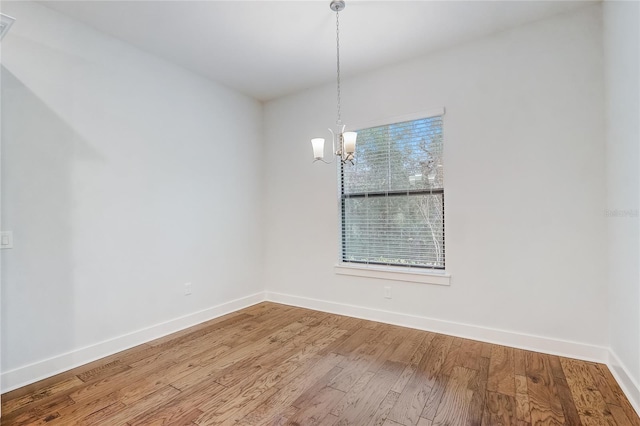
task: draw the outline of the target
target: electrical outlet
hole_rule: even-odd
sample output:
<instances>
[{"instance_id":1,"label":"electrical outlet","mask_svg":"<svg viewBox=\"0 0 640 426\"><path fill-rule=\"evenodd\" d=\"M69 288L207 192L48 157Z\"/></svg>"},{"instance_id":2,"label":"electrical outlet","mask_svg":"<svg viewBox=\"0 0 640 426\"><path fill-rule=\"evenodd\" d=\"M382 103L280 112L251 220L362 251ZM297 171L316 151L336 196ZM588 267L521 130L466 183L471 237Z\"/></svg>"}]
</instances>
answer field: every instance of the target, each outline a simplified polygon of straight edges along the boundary
<instances>
[{"instance_id":1,"label":"electrical outlet","mask_svg":"<svg viewBox=\"0 0 640 426\"><path fill-rule=\"evenodd\" d=\"M184 284L184 294L185 296L193 294L192 293L192 284L189 282Z\"/></svg>"},{"instance_id":2,"label":"electrical outlet","mask_svg":"<svg viewBox=\"0 0 640 426\"><path fill-rule=\"evenodd\" d=\"M384 289L384 297L387 299L392 299L392 295L391 288L390 286L385 286Z\"/></svg>"},{"instance_id":3,"label":"electrical outlet","mask_svg":"<svg viewBox=\"0 0 640 426\"><path fill-rule=\"evenodd\" d=\"M0 248L5 249L9 249L13 248L13 236L12 231L2 231L0 234Z\"/></svg>"}]
</instances>

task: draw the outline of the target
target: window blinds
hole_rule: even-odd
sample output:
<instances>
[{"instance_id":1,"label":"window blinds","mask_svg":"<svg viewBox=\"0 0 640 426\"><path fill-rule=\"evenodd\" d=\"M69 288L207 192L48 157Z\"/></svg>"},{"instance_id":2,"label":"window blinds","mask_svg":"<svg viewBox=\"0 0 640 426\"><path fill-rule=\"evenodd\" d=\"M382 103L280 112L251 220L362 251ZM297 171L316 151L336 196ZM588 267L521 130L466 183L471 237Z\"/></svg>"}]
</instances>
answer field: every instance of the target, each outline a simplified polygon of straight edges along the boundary
<instances>
[{"instance_id":1,"label":"window blinds","mask_svg":"<svg viewBox=\"0 0 640 426\"><path fill-rule=\"evenodd\" d=\"M347 262L409 266L438 269L444 269L445 254L444 239L444 180L442 162L443 139L442 134L442 116L438 116L365 129L358 131L358 151L355 165L342 165L340 169L341 195L342 261Z\"/></svg>"}]
</instances>

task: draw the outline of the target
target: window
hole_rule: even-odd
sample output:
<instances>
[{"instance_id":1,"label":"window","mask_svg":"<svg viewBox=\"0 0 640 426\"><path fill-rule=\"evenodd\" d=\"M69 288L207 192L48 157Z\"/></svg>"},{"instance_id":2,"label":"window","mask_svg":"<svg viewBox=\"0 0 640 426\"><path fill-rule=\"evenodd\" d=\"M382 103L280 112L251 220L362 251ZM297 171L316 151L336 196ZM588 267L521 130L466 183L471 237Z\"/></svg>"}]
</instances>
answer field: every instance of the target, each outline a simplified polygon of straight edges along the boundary
<instances>
[{"instance_id":1,"label":"window","mask_svg":"<svg viewBox=\"0 0 640 426\"><path fill-rule=\"evenodd\" d=\"M359 130L357 155L354 165L348 164L340 166L341 261L347 263L404 266L443 270L445 265L444 204L442 111L440 115Z\"/></svg>"}]
</instances>

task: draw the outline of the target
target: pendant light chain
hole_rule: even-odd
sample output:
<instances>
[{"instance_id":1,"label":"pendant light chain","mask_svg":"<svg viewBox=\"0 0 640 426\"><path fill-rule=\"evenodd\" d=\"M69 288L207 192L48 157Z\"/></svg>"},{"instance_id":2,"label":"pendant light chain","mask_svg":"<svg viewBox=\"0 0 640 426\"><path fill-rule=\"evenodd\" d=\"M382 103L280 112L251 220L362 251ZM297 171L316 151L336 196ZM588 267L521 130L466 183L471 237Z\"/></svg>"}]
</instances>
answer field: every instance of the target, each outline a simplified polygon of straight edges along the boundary
<instances>
[{"instance_id":1,"label":"pendant light chain","mask_svg":"<svg viewBox=\"0 0 640 426\"><path fill-rule=\"evenodd\" d=\"M342 123L341 118L341 92L340 69L340 50L339 27L339 11L336 11L336 41L337 63L337 119L336 123L339 127Z\"/></svg>"}]
</instances>

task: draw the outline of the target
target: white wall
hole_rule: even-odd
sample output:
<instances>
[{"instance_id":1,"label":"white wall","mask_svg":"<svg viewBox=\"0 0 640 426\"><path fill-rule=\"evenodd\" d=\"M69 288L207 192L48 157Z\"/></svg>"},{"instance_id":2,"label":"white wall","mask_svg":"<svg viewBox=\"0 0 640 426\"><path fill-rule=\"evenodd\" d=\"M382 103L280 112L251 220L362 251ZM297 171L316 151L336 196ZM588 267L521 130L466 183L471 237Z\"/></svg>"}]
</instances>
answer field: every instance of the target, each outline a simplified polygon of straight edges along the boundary
<instances>
[{"instance_id":1,"label":"white wall","mask_svg":"<svg viewBox=\"0 0 640 426\"><path fill-rule=\"evenodd\" d=\"M445 107L445 179L447 270L453 276L449 287L334 275L338 240L335 167L311 163L310 137L328 135L325 129L335 121L334 84L330 84L265 104L266 208L265 268L267 290L276 297L310 304L326 301L429 318L602 347L607 344L606 232L605 218L604 101L601 6L597 4L573 13L534 23L415 60L343 81L343 121L348 124ZM393 300L383 299L384 285L392 286ZM349 57L344 57L343 68L349 70Z\"/></svg>"},{"instance_id":2,"label":"white wall","mask_svg":"<svg viewBox=\"0 0 640 426\"><path fill-rule=\"evenodd\" d=\"M604 28L606 107L607 208L611 216L607 218L608 231L609 299L609 331L610 345L615 357L611 362L630 391L635 386L632 396L640 408L640 230L638 217L640 184L640 86L639 82L640 68L640 6L639 2L608 1L603 4Z\"/></svg>"},{"instance_id":3,"label":"white wall","mask_svg":"<svg viewBox=\"0 0 640 426\"><path fill-rule=\"evenodd\" d=\"M261 186L262 107L258 102L138 50L33 2L3 2L3 12L18 19L2 43L2 228L14 231L14 248L2 252L2 373L56 356L240 298L263 290L261 279ZM183 296L184 282L193 284L193 296Z\"/></svg>"}]
</instances>

